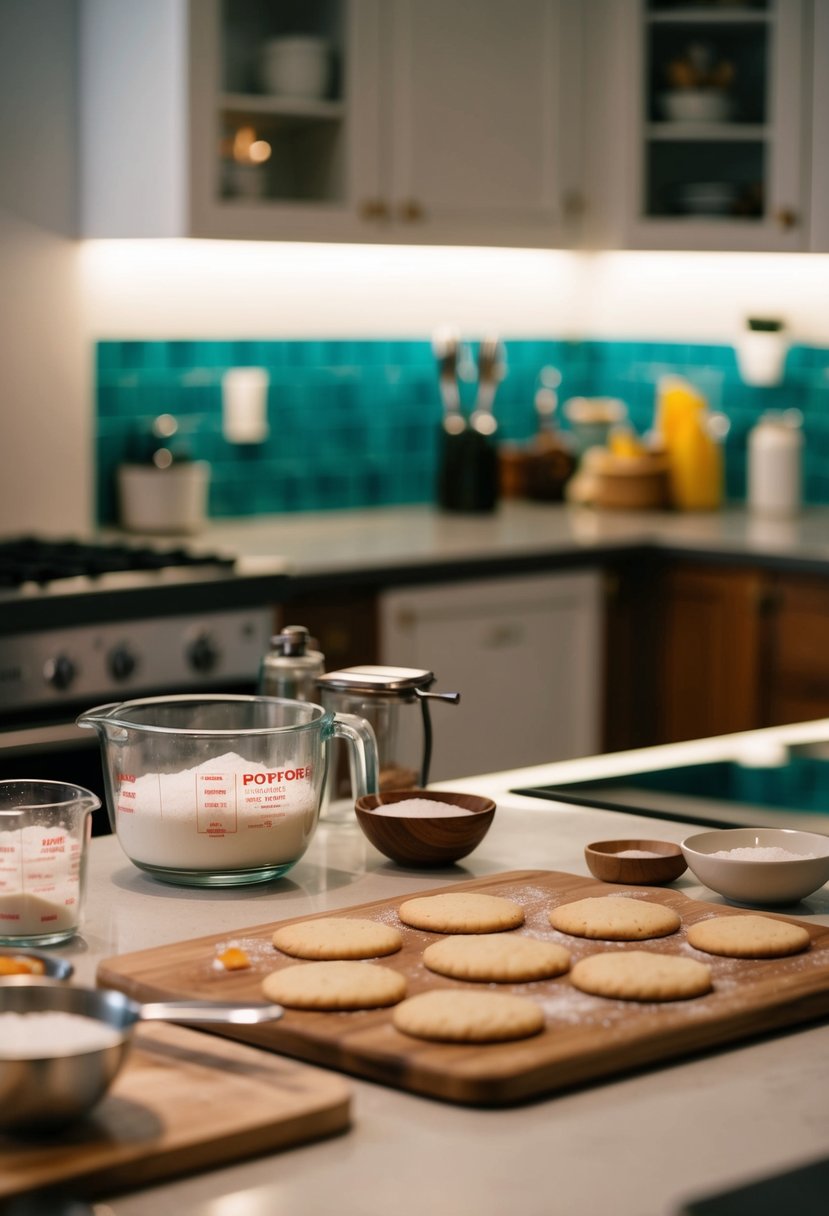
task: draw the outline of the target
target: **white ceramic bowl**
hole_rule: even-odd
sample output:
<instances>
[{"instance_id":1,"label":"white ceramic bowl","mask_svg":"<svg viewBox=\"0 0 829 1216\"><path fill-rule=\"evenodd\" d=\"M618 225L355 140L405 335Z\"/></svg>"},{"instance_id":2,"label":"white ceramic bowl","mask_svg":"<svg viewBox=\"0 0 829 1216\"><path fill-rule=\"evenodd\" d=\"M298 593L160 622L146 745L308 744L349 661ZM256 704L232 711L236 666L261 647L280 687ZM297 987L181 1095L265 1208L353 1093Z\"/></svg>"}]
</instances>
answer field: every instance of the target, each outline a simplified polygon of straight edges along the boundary
<instances>
[{"instance_id":1,"label":"white ceramic bowl","mask_svg":"<svg viewBox=\"0 0 829 1216\"><path fill-rule=\"evenodd\" d=\"M723 122L728 120L731 115L731 100L722 90L701 88L676 90L663 94L660 100L664 115L670 122Z\"/></svg>"},{"instance_id":2,"label":"white ceramic bowl","mask_svg":"<svg viewBox=\"0 0 829 1216\"><path fill-rule=\"evenodd\" d=\"M690 870L707 887L733 901L758 906L795 903L814 892L829 880L829 836L788 829L760 828L738 828L702 832L686 838L681 846ZM776 848L801 855L793 860L762 860L750 858L714 856L718 853L745 848Z\"/></svg>"}]
</instances>

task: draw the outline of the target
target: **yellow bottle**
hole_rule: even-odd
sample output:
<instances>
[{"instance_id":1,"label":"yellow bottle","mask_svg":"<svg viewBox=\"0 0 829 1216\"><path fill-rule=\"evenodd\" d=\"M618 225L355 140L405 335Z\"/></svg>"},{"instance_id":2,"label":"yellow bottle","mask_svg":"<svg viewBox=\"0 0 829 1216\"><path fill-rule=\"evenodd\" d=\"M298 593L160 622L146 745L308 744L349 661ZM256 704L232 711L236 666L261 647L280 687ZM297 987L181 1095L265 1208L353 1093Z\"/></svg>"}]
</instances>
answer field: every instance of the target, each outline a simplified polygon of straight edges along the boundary
<instances>
[{"instance_id":1,"label":"yellow bottle","mask_svg":"<svg viewBox=\"0 0 829 1216\"><path fill-rule=\"evenodd\" d=\"M678 377L665 377L659 386L656 426L664 445L669 465L669 477L672 503L679 510L710 510L718 508L722 503L724 472L721 446L710 432L707 402L689 383Z\"/></svg>"}]
</instances>

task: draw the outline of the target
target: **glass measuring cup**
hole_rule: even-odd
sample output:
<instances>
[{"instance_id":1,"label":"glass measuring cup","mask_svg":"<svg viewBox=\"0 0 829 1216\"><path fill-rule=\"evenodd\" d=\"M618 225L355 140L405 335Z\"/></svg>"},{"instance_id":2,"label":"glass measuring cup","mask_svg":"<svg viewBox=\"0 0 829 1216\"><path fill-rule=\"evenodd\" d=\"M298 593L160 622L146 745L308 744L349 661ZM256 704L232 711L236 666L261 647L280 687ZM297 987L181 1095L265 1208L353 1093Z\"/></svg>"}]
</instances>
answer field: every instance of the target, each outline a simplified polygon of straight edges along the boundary
<instances>
[{"instance_id":1,"label":"glass measuring cup","mask_svg":"<svg viewBox=\"0 0 829 1216\"><path fill-rule=\"evenodd\" d=\"M190 695L149 698L97 707L79 716L77 725L100 732L109 819L124 851L135 865L162 880L192 886L233 886L280 877L302 857L316 829L331 739L344 738L352 755L355 797L377 789L377 748L371 725L356 716L334 713L312 703L265 696Z\"/></svg>"},{"instance_id":2,"label":"glass measuring cup","mask_svg":"<svg viewBox=\"0 0 829 1216\"><path fill-rule=\"evenodd\" d=\"M26 780L1 780L0 785L0 944L47 946L60 943L72 937L80 926L85 886L86 846L91 834L91 812L101 805L95 794L85 788L54 781Z\"/></svg>"}]
</instances>

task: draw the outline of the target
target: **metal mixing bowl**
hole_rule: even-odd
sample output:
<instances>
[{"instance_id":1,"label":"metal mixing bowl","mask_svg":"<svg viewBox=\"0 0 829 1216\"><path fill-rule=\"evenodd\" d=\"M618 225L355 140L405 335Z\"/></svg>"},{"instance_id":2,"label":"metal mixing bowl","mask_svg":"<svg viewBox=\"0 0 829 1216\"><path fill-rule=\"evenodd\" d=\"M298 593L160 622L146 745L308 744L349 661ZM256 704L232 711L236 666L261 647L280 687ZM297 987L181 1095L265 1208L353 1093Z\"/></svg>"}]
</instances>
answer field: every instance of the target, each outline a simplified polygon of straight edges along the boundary
<instances>
[{"instance_id":1,"label":"metal mixing bowl","mask_svg":"<svg viewBox=\"0 0 829 1216\"><path fill-rule=\"evenodd\" d=\"M62 1056L48 1056L49 1044L45 1044L42 1058L11 1059L0 1056L0 1131L14 1131L54 1128L66 1124L91 1109L103 1095L119 1071L128 1053L130 1042L129 1031L135 1019L129 1015L127 998L120 993L73 988L58 981L33 980L29 977L11 977L0 986L0 1011L21 1013L59 1011L95 1018L123 1032L120 1042L100 1049Z\"/></svg>"},{"instance_id":2,"label":"metal mixing bowl","mask_svg":"<svg viewBox=\"0 0 829 1216\"><path fill-rule=\"evenodd\" d=\"M0 1131L27 1132L59 1128L86 1114L104 1095L128 1057L134 1024L142 1020L159 1020L189 1024L250 1023L275 1020L283 1015L282 1007L264 1002L243 1006L233 1002L187 1001L140 1005L122 993L111 990L75 987L55 980L14 975L0 985L0 1013L64 1012L96 1019L117 1030L121 1036L116 1043L94 1050L62 1055L49 1055L46 1043L43 1056L36 1058L3 1058L0 1039Z\"/></svg>"}]
</instances>

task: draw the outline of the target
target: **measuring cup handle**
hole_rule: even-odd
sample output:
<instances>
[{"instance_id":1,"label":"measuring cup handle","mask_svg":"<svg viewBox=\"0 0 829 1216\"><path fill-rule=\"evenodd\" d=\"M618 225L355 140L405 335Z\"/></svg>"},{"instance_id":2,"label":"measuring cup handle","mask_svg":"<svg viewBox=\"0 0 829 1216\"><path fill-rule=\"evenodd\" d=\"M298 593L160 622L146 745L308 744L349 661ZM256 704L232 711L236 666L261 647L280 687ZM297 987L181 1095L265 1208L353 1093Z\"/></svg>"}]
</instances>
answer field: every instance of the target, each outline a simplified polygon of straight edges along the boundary
<instances>
[{"instance_id":1,"label":"measuring cup handle","mask_svg":"<svg viewBox=\"0 0 829 1216\"><path fill-rule=\"evenodd\" d=\"M367 794L378 792L378 752L375 734L370 724L364 719L356 715L338 713L334 715L333 732L334 736L345 739L349 747L352 792L355 799Z\"/></svg>"}]
</instances>

